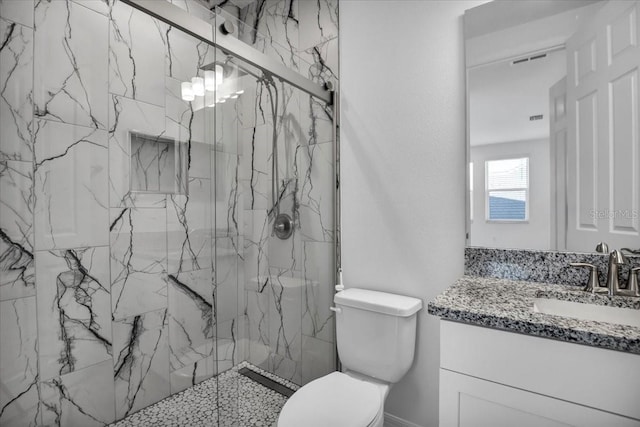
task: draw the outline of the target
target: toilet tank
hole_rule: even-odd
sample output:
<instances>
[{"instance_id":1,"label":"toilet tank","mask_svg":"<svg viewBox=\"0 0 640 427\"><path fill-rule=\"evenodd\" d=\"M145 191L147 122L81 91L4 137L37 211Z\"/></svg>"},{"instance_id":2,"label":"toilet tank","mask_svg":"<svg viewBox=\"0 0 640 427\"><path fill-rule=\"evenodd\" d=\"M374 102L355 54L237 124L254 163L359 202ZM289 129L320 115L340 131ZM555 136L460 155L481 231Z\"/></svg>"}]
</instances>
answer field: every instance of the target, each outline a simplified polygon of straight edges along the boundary
<instances>
[{"instance_id":1,"label":"toilet tank","mask_svg":"<svg viewBox=\"0 0 640 427\"><path fill-rule=\"evenodd\" d=\"M422 307L422 301L415 298L382 292L353 288L336 293L334 300L337 309L336 316L337 346L341 363L345 369L387 382L394 383L400 380L406 373L413 362L415 346L417 313Z\"/></svg>"}]
</instances>

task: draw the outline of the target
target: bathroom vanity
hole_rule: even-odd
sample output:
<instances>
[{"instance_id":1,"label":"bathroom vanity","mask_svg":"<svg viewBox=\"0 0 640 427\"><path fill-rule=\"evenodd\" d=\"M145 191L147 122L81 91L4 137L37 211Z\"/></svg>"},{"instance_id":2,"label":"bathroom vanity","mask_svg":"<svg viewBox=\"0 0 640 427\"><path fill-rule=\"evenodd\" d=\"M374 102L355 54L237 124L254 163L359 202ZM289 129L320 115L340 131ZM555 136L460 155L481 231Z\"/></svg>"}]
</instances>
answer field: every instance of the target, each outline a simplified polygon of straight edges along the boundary
<instances>
[{"instance_id":1,"label":"bathroom vanity","mask_svg":"<svg viewBox=\"0 0 640 427\"><path fill-rule=\"evenodd\" d=\"M441 317L440 392L440 426L556 426L565 425L588 426L640 426L640 298L593 295L571 286L485 277L464 276L429 304L428 313ZM586 311L572 309L575 304L587 307ZM563 312L549 313L558 308L553 304L558 304Z\"/></svg>"}]
</instances>

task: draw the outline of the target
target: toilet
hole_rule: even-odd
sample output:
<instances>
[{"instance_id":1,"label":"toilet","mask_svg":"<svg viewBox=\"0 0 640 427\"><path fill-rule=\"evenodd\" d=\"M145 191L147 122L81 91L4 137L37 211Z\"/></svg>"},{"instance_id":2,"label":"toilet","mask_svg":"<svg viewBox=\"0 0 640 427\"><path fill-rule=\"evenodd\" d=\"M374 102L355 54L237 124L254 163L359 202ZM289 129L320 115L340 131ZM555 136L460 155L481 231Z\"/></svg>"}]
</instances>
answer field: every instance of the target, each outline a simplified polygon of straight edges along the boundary
<instances>
[{"instance_id":1,"label":"toilet","mask_svg":"<svg viewBox=\"0 0 640 427\"><path fill-rule=\"evenodd\" d=\"M344 372L333 372L305 385L290 397L283 407L277 423L277 427L382 427L384 420L384 403L391 387L405 375L413 362L415 345L417 312L422 308L422 301L415 298L382 292L353 288L338 292L334 297L336 318L337 348Z\"/></svg>"}]
</instances>

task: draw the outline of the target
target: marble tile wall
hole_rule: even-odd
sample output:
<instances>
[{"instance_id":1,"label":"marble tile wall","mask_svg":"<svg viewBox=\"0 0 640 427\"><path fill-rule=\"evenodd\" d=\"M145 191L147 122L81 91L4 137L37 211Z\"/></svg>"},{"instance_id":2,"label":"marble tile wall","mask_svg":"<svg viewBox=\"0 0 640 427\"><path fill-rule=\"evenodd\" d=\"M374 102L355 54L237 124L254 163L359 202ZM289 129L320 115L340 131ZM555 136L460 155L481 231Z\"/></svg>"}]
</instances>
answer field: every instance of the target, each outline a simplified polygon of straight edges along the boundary
<instances>
[{"instance_id":1,"label":"marble tile wall","mask_svg":"<svg viewBox=\"0 0 640 427\"><path fill-rule=\"evenodd\" d=\"M0 383L0 425L105 425L246 360L301 384L334 369L333 322L330 310L334 263L332 132L330 108L289 86L253 82L242 97L213 110L197 110L180 98L180 83L196 75L201 66L214 60L214 49L115 0L0 0L0 88ZM266 0L239 7L225 1L224 11L269 37L255 38L253 45L318 82L337 77L337 1ZM281 210L292 214L298 225L292 239L280 242L271 232L271 146L274 127L278 138ZM131 192L163 178L144 173L187 151L188 191ZM131 152L129 131L175 141L151 159ZM208 8L193 0L169 0L206 20ZM277 91L277 115L269 106ZM140 161L132 168L131 157Z\"/></svg>"}]
</instances>

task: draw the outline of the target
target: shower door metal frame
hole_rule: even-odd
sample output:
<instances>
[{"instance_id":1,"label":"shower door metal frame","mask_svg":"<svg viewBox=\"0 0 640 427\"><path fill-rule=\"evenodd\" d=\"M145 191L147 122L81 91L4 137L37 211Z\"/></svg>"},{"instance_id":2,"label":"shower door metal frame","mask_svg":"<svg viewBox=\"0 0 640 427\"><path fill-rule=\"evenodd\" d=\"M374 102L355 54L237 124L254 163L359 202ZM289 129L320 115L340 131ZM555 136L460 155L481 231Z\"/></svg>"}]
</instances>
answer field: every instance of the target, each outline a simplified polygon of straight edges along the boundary
<instances>
[{"instance_id":1,"label":"shower door metal frame","mask_svg":"<svg viewBox=\"0 0 640 427\"><path fill-rule=\"evenodd\" d=\"M259 51L230 34L226 34L216 25L193 16L186 11L164 0L122 0L123 2L184 32L246 62L268 74L281 80L309 94L322 100L331 106L334 101L334 91L328 90L324 86L312 81Z\"/></svg>"}]
</instances>

